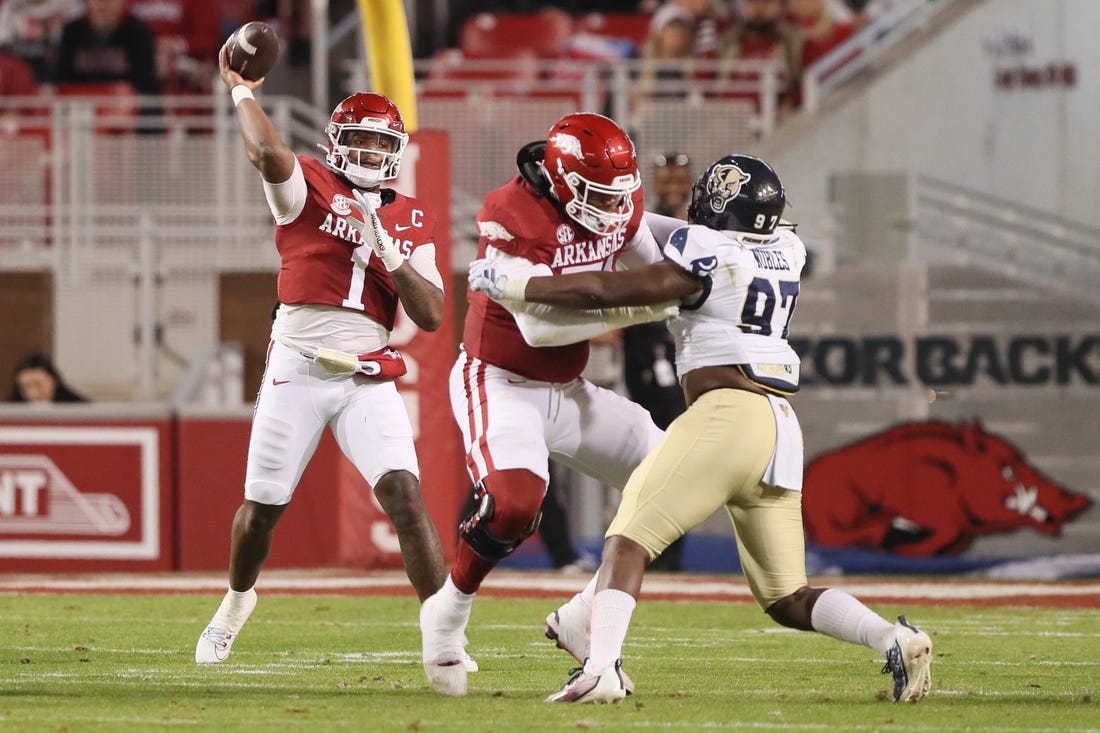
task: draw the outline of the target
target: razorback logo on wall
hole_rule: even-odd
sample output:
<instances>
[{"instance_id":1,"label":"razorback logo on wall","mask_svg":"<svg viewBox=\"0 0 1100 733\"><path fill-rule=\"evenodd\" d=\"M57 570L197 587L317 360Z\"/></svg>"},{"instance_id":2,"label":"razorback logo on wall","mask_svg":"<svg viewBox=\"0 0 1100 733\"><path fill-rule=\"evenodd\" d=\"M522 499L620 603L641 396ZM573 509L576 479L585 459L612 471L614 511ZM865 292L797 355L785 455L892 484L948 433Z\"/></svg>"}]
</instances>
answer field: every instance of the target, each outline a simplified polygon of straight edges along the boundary
<instances>
[{"instance_id":1,"label":"razorback logo on wall","mask_svg":"<svg viewBox=\"0 0 1100 733\"><path fill-rule=\"evenodd\" d=\"M815 458L806 468L803 502L805 528L809 541L823 546L870 548L912 557L958 554L967 549L976 537L1030 528L1049 535L1059 535L1064 524L1091 505L1091 498L1056 484L1033 467L1022 453L1002 437L985 431L978 422L959 425L937 422L905 423Z\"/></svg>"},{"instance_id":2,"label":"razorback logo on wall","mask_svg":"<svg viewBox=\"0 0 1100 733\"><path fill-rule=\"evenodd\" d=\"M137 560L157 558L160 549L158 463L158 432L153 428L57 426L40 427L0 428L0 557L53 559L86 558Z\"/></svg>"}]
</instances>

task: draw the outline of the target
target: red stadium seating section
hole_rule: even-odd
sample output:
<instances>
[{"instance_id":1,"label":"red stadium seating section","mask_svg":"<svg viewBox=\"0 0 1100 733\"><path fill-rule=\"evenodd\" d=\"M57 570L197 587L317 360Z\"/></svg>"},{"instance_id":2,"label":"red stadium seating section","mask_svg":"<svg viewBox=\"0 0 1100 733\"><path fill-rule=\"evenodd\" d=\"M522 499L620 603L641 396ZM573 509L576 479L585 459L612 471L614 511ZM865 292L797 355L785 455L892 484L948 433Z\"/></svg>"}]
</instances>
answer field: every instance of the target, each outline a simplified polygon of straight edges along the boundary
<instances>
[{"instance_id":1,"label":"red stadium seating section","mask_svg":"<svg viewBox=\"0 0 1100 733\"><path fill-rule=\"evenodd\" d=\"M481 96L575 96L578 74L575 61L606 61L636 55L648 31L650 16L643 14L612 14L590 13L573 18L561 11L502 14L482 13L470 17L464 22L459 35L459 47L441 50L432 58L427 77L421 85L421 95L430 98L465 97L472 85ZM539 71L539 62L558 60L552 71Z\"/></svg>"}]
</instances>

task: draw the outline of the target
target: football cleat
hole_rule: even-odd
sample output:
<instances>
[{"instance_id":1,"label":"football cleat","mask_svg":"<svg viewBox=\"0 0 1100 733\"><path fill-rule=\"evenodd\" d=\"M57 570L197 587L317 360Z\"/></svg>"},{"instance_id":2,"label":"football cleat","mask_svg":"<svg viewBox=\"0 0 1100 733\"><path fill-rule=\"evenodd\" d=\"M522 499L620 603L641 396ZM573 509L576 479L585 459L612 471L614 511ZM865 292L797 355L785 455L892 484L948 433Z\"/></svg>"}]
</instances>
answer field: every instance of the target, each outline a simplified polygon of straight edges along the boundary
<instances>
[{"instance_id":1,"label":"football cleat","mask_svg":"<svg viewBox=\"0 0 1100 733\"><path fill-rule=\"evenodd\" d=\"M464 632L468 616L457 609L449 608L445 597L438 592L423 602L420 611L420 624L422 636L422 658L426 676L433 690L443 695L460 697L467 695L467 666L464 659Z\"/></svg>"},{"instance_id":2,"label":"football cleat","mask_svg":"<svg viewBox=\"0 0 1100 733\"><path fill-rule=\"evenodd\" d=\"M200 636L196 646L195 657L196 664L217 664L226 660L238 634L257 604L257 595L253 589L247 595L243 607L232 609L230 595L226 595L214 617Z\"/></svg>"},{"instance_id":3,"label":"football cleat","mask_svg":"<svg viewBox=\"0 0 1100 733\"><path fill-rule=\"evenodd\" d=\"M932 642L928 635L908 623L903 615L898 618L895 634L895 644L886 652L886 662L882 670L882 674L893 674L893 702L917 702L928 694L931 684L930 666L932 659Z\"/></svg>"},{"instance_id":4,"label":"football cleat","mask_svg":"<svg viewBox=\"0 0 1100 733\"><path fill-rule=\"evenodd\" d=\"M545 623L545 636L556 643L557 647L569 653L579 664L583 665L589 654L590 644L588 633L588 616L579 612L569 604L565 604L547 616ZM626 694L633 694L635 685L625 672L620 670Z\"/></svg>"},{"instance_id":5,"label":"football cleat","mask_svg":"<svg viewBox=\"0 0 1100 733\"><path fill-rule=\"evenodd\" d=\"M465 668L468 673L475 673L479 671L479 666L476 660L474 660L464 649L461 653L460 657Z\"/></svg>"},{"instance_id":6,"label":"football cleat","mask_svg":"<svg viewBox=\"0 0 1100 733\"><path fill-rule=\"evenodd\" d=\"M195 660L197 664L217 664L227 659L237 635L228 632L225 628L209 624L201 635L196 645Z\"/></svg>"},{"instance_id":7,"label":"football cleat","mask_svg":"<svg viewBox=\"0 0 1100 733\"><path fill-rule=\"evenodd\" d=\"M564 687L558 692L547 697L545 702L600 703L617 703L622 701L627 693L625 688L620 659L597 674L586 673L583 666L571 670L571 677Z\"/></svg>"}]
</instances>

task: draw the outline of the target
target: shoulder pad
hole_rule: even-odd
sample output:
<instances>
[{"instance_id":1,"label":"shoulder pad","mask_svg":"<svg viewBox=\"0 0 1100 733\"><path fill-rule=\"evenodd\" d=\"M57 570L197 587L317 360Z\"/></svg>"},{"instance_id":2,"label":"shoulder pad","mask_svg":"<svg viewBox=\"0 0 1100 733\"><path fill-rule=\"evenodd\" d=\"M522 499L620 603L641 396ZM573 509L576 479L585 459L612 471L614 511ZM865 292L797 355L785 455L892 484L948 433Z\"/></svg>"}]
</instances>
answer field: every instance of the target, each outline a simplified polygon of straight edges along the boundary
<instances>
[{"instance_id":1,"label":"shoulder pad","mask_svg":"<svg viewBox=\"0 0 1100 733\"><path fill-rule=\"evenodd\" d=\"M691 225L674 230L663 250L664 257L692 275L705 279L718 265L718 259L714 248L725 239L721 234L706 227Z\"/></svg>"}]
</instances>

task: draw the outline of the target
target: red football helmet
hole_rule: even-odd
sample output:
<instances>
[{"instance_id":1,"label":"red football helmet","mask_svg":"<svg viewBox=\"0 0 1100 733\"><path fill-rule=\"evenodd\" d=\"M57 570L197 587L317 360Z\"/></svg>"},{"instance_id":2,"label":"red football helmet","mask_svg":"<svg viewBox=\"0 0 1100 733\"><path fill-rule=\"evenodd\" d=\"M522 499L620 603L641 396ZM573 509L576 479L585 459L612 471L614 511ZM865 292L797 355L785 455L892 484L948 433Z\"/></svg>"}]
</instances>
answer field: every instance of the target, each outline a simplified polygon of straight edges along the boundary
<instances>
[{"instance_id":1,"label":"red football helmet","mask_svg":"<svg viewBox=\"0 0 1100 733\"><path fill-rule=\"evenodd\" d=\"M595 113L576 113L565 116L554 125L549 132L543 165L554 194L570 217L583 227L599 235L614 232L627 225L633 213L632 195L641 185L634 146L626 132L611 119Z\"/></svg>"},{"instance_id":2,"label":"red football helmet","mask_svg":"<svg viewBox=\"0 0 1100 733\"><path fill-rule=\"evenodd\" d=\"M372 187L398 176L403 151L409 139L400 112L394 103L382 94L361 92L345 98L334 110L326 130L329 142L326 162L357 186Z\"/></svg>"}]
</instances>

